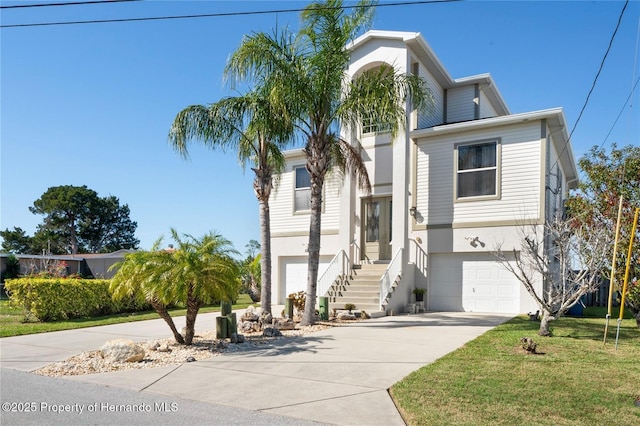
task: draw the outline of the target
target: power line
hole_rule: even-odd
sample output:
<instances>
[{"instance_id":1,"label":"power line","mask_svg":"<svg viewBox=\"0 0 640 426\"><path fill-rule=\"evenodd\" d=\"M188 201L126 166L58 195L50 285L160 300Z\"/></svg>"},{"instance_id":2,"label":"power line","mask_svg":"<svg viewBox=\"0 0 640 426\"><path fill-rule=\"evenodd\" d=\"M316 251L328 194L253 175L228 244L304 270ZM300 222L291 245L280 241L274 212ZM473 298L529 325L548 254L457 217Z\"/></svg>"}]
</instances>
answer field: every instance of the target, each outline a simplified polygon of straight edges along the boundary
<instances>
[{"instance_id":1,"label":"power line","mask_svg":"<svg viewBox=\"0 0 640 426\"><path fill-rule=\"evenodd\" d=\"M604 66L607 57L611 49L612 45L621 23L625 11L630 0L626 0L619 16L617 24L611 37L605 53L601 61L600 65L584 103L571 131L561 151L558 155L553 165L549 170L552 170L557 164L561 156L565 152L583 114L589 101L590 97L594 90L598 79Z\"/></svg>"},{"instance_id":2,"label":"power line","mask_svg":"<svg viewBox=\"0 0 640 426\"><path fill-rule=\"evenodd\" d=\"M106 23L134 22L184 19L215 17L242 16L300 12L308 8L291 8L289 9L274 9L262 11L256 11L234 12L185 15L177 15L153 17L129 18L70 21L35 23L18 24L0 25L0 28L16 28L48 26L72 25ZM425 0L423 1L411 1L380 4L373 6L363 6L359 5L345 6L341 6L340 9L354 9L368 7L374 7L378 8L383 7L443 3L466 1L464 0ZM329 7L319 7L318 10L329 9Z\"/></svg>"},{"instance_id":3,"label":"power line","mask_svg":"<svg viewBox=\"0 0 640 426\"><path fill-rule=\"evenodd\" d=\"M603 142L600 146L600 148L602 148L608 139L618 121L632 96L637 86L640 81L640 77L636 79L635 83L629 95L625 101L620 111L610 129L605 138Z\"/></svg>"},{"instance_id":4,"label":"power line","mask_svg":"<svg viewBox=\"0 0 640 426\"><path fill-rule=\"evenodd\" d=\"M24 5L20 5L0 6L0 9L6 9L29 8L44 7L63 6L84 5L99 4L108 3L131 2L138 2L144 0L96 0L94 1L80 1L72 2L50 3L28 4Z\"/></svg>"}]
</instances>

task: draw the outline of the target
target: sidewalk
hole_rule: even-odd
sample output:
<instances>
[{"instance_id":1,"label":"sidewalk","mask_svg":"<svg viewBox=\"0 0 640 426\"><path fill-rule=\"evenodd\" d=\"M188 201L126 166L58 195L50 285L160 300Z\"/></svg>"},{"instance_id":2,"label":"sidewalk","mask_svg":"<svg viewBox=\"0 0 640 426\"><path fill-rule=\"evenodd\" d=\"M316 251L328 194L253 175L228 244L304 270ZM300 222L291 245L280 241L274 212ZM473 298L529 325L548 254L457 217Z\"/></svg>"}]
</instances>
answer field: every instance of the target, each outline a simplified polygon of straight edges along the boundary
<instances>
[{"instance_id":1,"label":"sidewalk","mask_svg":"<svg viewBox=\"0 0 640 426\"><path fill-rule=\"evenodd\" d=\"M129 389L140 392L247 409L325 423L345 425L404 425L403 421L387 392L389 387L410 373L448 353L511 317L507 315L460 313L428 313L416 315L384 317L328 329L301 337L277 342L255 350L226 354L201 361L175 366L70 377L66 380L86 382ZM130 338L138 341L169 336L168 327L160 320L149 321L0 339L0 359L3 368L31 370L85 350L95 349L111 338ZM214 314L205 314L198 318L197 329L214 327Z\"/></svg>"}]
</instances>

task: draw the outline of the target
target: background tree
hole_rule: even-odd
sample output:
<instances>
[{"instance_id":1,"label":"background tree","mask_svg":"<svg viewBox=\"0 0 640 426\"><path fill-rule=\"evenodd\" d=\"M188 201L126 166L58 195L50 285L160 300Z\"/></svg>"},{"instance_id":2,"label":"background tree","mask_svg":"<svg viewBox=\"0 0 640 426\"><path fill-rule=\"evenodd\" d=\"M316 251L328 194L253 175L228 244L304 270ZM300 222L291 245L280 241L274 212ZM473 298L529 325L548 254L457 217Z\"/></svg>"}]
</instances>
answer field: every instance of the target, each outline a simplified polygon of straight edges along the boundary
<instances>
[{"instance_id":1,"label":"background tree","mask_svg":"<svg viewBox=\"0 0 640 426\"><path fill-rule=\"evenodd\" d=\"M182 156L187 156L187 142L193 139L200 139L204 145L213 149L231 148L237 151L239 159L243 165L251 164L255 175L253 186L259 204L261 243L262 250L261 261L261 310L271 313L271 245L269 200L273 185L272 175L284 167L284 159L280 150L288 141L293 129L286 113L271 101L266 74L256 79L257 88L241 96L225 98L209 106L195 105L185 108L176 116L169 134L169 142Z\"/></svg>"},{"instance_id":2,"label":"background tree","mask_svg":"<svg viewBox=\"0 0 640 426\"><path fill-rule=\"evenodd\" d=\"M7 252L19 254L32 253L31 249L32 245L32 237L28 236L22 228L18 227L14 227L11 231L8 227L4 231L0 231L0 237L2 237L2 249Z\"/></svg>"},{"instance_id":3,"label":"background tree","mask_svg":"<svg viewBox=\"0 0 640 426\"><path fill-rule=\"evenodd\" d=\"M594 227L599 227L609 234L608 238L613 242L621 195L623 197L623 206L618 251L616 259L615 289L621 290L624 274L630 236L635 208L640 206L640 146L630 145L619 149L613 143L610 150L595 146L578 161L582 174L578 189L567 201L568 214L588 222ZM640 249L632 251L630 278L640 278ZM630 296L627 300L627 306L639 322L640 320L640 301ZM604 276L611 279L611 260L613 256L613 243L606 252L610 263L601 270ZM640 228L636 233L635 240L640 242Z\"/></svg>"},{"instance_id":4,"label":"background tree","mask_svg":"<svg viewBox=\"0 0 640 426\"><path fill-rule=\"evenodd\" d=\"M116 196L101 197L94 191L84 186L79 187L67 185L63 186L51 187L29 208L32 213L44 215L44 220L38 227L33 237L28 236L21 228L15 227L11 230L0 231L3 241L3 249L20 253L38 254L42 253L57 254L87 252L109 252L121 249L136 249L140 241L135 238L136 222L130 220L130 210L127 204L121 206Z\"/></svg>"},{"instance_id":5,"label":"background tree","mask_svg":"<svg viewBox=\"0 0 640 426\"><path fill-rule=\"evenodd\" d=\"M130 220L130 210L127 204L121 206L117 197L113 196L107 196L109 197L99 198L86 218L81 230L80 234L82 246L89 252L93 253L104 252L112 252L121 249L132 249L137 247L140 241L135 238L135 231L137 227L137 223Z\"/></svg>"},{"instance_id":6,"label":"background tree","mask_svg":"<svg viewBox=\"0 0 640 426\"><path fill-rule=\"evenodd\" d=\"M242 284L242 290L248 294L253 302L259 302L261 299L261 256L260 252L261 248L260 243L255 240L251 240L245 247L247 248L245 259L241 261L240 268L240 273Z\"/></svg>"},{"instance_id":7,"label":"background tree","mask_svg":"<svg viewBox=\"0 0 640 426\"><path fill-rule=\"evenodd\" d=\"M189 235L180 236L175 230L171 229L172 238L178 244L175 250L157 250L162 239L158 240L150 252L138 252L127 255L124 261L114 265L118 270L109 287L115 298L136 297L150 302L154 308L170 327L177 342L186 345L192 345L198 311L203 304L219 301L231 301L237 299L239 270L236 260L232 257L237 254L230 242L217 233L209 232L199 239ZM186 306L186 323L184 337L180 334L166 308L170 304L180 304Z\"/></svg>"},{"instance_id":8,"label":"background tree","mask_svg":"<svg viewBox=\"0 0 640 426\"><path fill-rule=\"evenodd\" d=\"M69 249L70 253L75 254L79 251L78 233L84 218L88 216L92 204L96 202L98 196L96 192L87 188L86 186L78 187L67 185L64 186L51 187L38 199L34 203L29 209L32 213L37 214L45 215L43 224L38 228L46 228L59 233L60 238L68 241Z\"/></svg>"},{"instance_id":9,"label":"background tree","mask_svg":"<svg viewBox=\"0 0 640 426\"><path fill-rule=\"evenodd\" d=\"M369 27L373 17L375 1L361 0L350 14L345 11L342 0L329 0L310 4L302 13L301 31L296 36L286 32L273 36L265 33L256 33L246 37L231 58L228 66L229 74L239 80L249 80L268 74L271 97L284 106L305 141L306 167L311 179L311 208L308 250L309 254L306 300L302 324L312 324L315 320L316 288L318 275L323 187L327 173L333 168L350 172L366 192L370 190L369 180L359 151L340 136L341 124L356 128L363 118L372 119L389 128L392 135L396 135L406 116L403 105L410 97L415 107L424 109L430 98L425 81L417 76L398 73L390 66L381 67L378 71L364 73L354 81L349 81L347 73L351 54L346 45Z\"/></svg>"},{"instance_id":10,"label":"background tree","mask_svg":"<svg viewBox=\"0 0 640 426\"><path fill-rule=\"evenodd\" d=\"M521 282L537 304L541 314L541 321L538 334L542 336L551 336L550 322L557 319L579 301L580 297L599 288L600 284L599 272L607 263L606 253L611 241L607 232L601 228L592 226L587 222L581 222L576 218L565 220L559 218L542 226L534 224L521 226L520 250L513 249L512 253L503 251L499 246L496 250L495 255L498 262ZM551 252L545 252L544 248L547 241L552 241L546 245L553 247ZM510 259L510 253L515 260Z\"/></svg>"}]
</instances>

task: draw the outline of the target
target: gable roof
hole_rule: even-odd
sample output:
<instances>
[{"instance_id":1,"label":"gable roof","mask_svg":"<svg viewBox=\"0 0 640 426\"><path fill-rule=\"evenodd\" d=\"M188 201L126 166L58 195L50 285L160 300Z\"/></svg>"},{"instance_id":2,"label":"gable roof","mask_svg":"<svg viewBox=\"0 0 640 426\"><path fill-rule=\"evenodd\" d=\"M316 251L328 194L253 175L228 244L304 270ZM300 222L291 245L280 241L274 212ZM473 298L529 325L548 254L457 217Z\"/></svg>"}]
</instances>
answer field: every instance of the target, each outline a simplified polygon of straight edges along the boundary
<instances>
[{"instance_id":1,"label":"gable roof","mask_svg":"<svg viewBox=\"0 0 640 426\"><path fill-rule=\"evenodd\" d=\"M350 50L354 50L372 40L376 39L380 39L401 41L406 44L439 84L445 89L449 89L474 84L483 84L483 91L489 99L499 115L509 115L510 112L506 104L493 79L489 73L455 79L453 79L428 43L422 36L420 32L387 31L371 30L356 39L347 46Z\"/></svg>"}]
</instances>

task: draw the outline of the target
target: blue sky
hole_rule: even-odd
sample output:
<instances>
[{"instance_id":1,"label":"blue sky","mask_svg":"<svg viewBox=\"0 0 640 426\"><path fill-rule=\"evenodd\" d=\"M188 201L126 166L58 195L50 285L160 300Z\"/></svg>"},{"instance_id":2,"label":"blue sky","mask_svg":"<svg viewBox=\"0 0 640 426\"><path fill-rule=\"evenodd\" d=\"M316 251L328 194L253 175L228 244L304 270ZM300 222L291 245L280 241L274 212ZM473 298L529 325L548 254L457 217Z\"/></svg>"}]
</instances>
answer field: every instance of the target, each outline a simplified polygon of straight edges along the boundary
<instances>
[{"instance_id":1,"label":"blue sky","mask_svg":"<svg viewBox=\"0 0 640 426\"><path fill-rule=\"evenodd\" d=\"M248 240L259 240L258 206L252 188L253 173L240 167L234 153L213 152L192 144L190 162L182 159L168 146L167 133L175 115L187 105L212 103L232 93L221 80L226 58L239 44L244 34L298 24L298 13L161 21L1 29L1 72L0 229L19 227L31 235L43 218L30 213L28 207L52 185L86 185L103 196L114 195L130 207L142 248L149 248L157 237L169 234L169 228L199 236L210 230L218 230L243 253ZM421 32L454 79L490 72L513 114L563 106L569 127L573 128L614 30L624 2L539 1L533 2L470 1L455 3L431 4L378 8L373 29ZM593 145L640 145L640 87L635 92L606 142L606 137L640 73L637 47L640 1L629 3L618 33L588 105L571 141L577 160ZM1 24L250 11L305 7L306 1L148 1L136 3L2 10ZM3 6L19 3L3 1Z\"/></svg>"}]
</instances>

